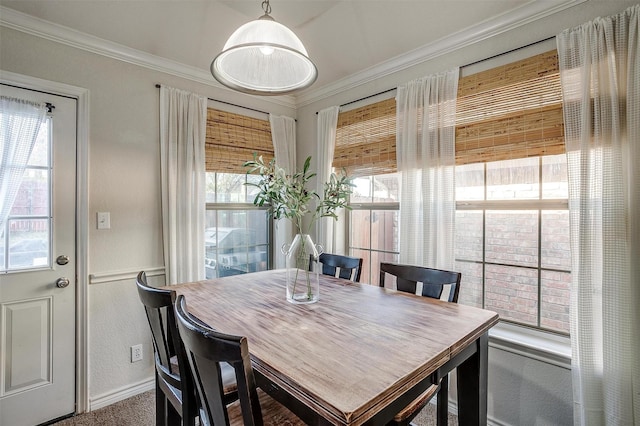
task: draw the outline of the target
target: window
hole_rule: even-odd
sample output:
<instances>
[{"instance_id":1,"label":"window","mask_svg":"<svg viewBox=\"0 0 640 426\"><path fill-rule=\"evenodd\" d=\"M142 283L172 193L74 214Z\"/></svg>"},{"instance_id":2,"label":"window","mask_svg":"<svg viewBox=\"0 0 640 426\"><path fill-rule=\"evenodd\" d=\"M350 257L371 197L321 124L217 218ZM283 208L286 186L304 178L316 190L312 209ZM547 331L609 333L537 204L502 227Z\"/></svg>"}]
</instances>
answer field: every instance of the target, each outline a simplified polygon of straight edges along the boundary
<instances>
[{"instance_id":1,"label":"window","mask_svg":"<svg viewBox=\"0 0 640 426\"><path fill-rule=\"evenodd\" d=\"M350 176L354 176L355 187L349 202L351 209L348 221L349 234L348 251L350 255L363 258L363 268L361 276L361 282L377 285L379 278L379 262L398 262L398 237L399 185L396 162L395 127L396 110L395 99L391 98L358 108L340 113L338 118L335 153L333 163L334 168L345 168Z\"/></svg>"},{"instance_id":2,"label":"window","mask_svg":"<svg viewBox=\"0 0 640 426\"><path fill-rule=\"evenodd\" d=\"M554 50L462 78L459 82L456 136L456 268L463 274L459 302L498 311L502 320L561 333L569 333L570 250L566 161L564 146L561 94L556 50Z\"/></svg>"},{"instance_id":3,"label":"window","mask_svg":"<svg viewBox=\"0 0 640 426\"><path fill-rule=\"evenodd\" d=\"M5 225L4 229L0 229L0 272L49 267L51 263L50 257L51 185L51 157L50 153L51 137L51 118L48 118L41 127L26 168L23 174L23 178Z\"/></svg>"},{"instance_id":4,"label":"window","mask_svg":"<svg viewBox=\"0 0 640 426\"><path fill-rule=\"evenodd\" d=\"M569 333L569 290L571 281L567 182L561 95L556 51L552 50L461 78L458 91L456 121L456 267L462 274L459 302L493 310L499 313L502 320L563 334ZM377 284L379 262L398 260L398 181L396 177L395 140L395 99L389 99L339 114L334 165L346 168L355 179L357 187L351 199L348 246L350 254L364 258L362 281Z\"/></svg>"},{"instance_id":5,"label":"window","mask_svg":"<svg viewBox=\"0 0 640 426\"><path fill-rule=\"evenodd\" d=\"M569 308L570 266L571 261L567 199L566 155L548 156L463 165L456 168L456 268L464 277L458 302L497 311L503 320L564 333L569 333Z\"/></svg>"},{"instance_id":6,"label":"window","mask_svg":"<svg viewBox=\"0 0 640 426\"><path fill-rule=\"evenodd\" d=\"M363 258L363 267L360 281L364 283L379 284L379 262L398 262L398 217L399 205L398 201L399 189L397 173L389 174L360 177L354 180L355 187L350 199L350 205L352 209L349 216L349 251L350 255Z\"/></svg>"},{"instance_id":7,"label":"window","mask_svg":"<svg viewBox=\"0 0 640 426\"><path fill-rule=\"evenodd\" d=\"M253 157L254 152L268 160L273 158L273 147L271 141L270 125L268 121L217 110L210 107L208 111L206 145L206 218L205 241L205 273L206 279L271 269L272 224L267 207L258 207L253 204L255 193L254 188L245 184L254 180L258 180L257 176L247 175L243 163Z\"/></svg>"}]
</instances>

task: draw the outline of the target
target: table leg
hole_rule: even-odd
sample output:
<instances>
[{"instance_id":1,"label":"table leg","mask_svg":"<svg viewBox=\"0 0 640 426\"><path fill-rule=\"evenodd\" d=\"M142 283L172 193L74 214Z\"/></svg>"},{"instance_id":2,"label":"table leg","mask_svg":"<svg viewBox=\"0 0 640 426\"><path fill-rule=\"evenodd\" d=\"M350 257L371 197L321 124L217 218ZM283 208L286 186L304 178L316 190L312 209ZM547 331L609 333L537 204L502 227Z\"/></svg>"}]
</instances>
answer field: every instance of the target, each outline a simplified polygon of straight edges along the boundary
<instances>
[{"instance_id":1,"label":"table leg","mask_svg":"<svg viewBox=\"0 0 640 426\"><path fill-rule=\"evenodd\" d=\"M488 333L485 333L475 341L476 349L476 353L471 356L457 367L458 405L458 418L460 426L473 425L481 425L483 426L487 424L487 380L488 358Z\"/></svg>"}]
</instances>

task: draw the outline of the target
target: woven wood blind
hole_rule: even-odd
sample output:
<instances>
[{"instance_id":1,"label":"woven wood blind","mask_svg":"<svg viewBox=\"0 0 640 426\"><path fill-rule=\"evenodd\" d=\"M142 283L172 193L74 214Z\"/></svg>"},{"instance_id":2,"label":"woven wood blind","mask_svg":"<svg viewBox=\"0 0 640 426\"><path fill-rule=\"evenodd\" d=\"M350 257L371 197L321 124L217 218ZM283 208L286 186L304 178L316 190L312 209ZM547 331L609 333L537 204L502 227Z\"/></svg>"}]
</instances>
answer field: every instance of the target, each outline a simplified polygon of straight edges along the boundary
<instances>
[{"instance_id":1,"label":"woven wood blind","mask_svg":"<svg viewBox=\"0 0 640 426\"><path fill-rule=\"evenodd\" d=\"M333 166L337 169L345 168L350 176L357 176L393 173L397 171L396 158L396 100L392 98L345 112L339 113L337 125L336 142Z\"/></svg>"},{"instance_id":2,"label":"woven wood blind","mask_svg":"<svg viewBox=\"0 0 640 426\"><path fill-rule=\"evenodd\" d=\"M562 107L562 98L559 74L557 52L554 50L459 79L456 122L456 165L564 153L564 129Z\"/></svg>"},{"instance_id":3,"label":"woven wood blind","mask_svg":"<svg viewBox=\"0 0 640 426\"><path fill-rule=\"evenodd\" d=\"M207 114L207 123L205 147L206 167L207 172L244 173L248 170L243 166L244 162L252 159L254 152L262 156L266 161L270 161L274 156L274 152L269 121L254 118L209 108Z\"/></svg>"}]
</instances>

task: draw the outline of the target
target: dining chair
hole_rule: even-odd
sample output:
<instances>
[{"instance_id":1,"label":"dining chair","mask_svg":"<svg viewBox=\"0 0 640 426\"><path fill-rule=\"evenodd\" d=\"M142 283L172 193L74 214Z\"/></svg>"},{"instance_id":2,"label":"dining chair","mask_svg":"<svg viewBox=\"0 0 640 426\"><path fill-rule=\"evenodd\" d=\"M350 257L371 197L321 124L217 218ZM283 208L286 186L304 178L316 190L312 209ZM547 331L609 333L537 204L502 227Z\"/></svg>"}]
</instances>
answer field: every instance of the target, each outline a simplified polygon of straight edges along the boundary
<instances>
[{"instance_id":1,"label":"dining chair","mask_svg":"<svg viewBox=\"0 0 640 426\"><path fill-rule=\"evenodd\" d=\"M196 321L188 311L185 297L181 294L176 301L175 309L179 332L184 344L190 369L196 385L202 408L201 418L205 425L250 426L258 425L275 426L280 425L301 426L306 424L285 407L256 386L246 337L224 334ZM232 365L238 385L238 401L227 405L224 399L224 391L221 379L221 363Z\"/></svg>"},{"instance_id":2,"label":"dining chair","mask_svg":"<svg viewBox=\"0 0 640 426\"><path fill-rule=\"evenodd\" d=\"M137 276L136 281L139 298L144 306L151 331L154 349L155 361L156 405L156 424L165 426L179 425L192 426L196 424L195 420L199 413L199 408L192 376L191 376L183 345L178 332L174 309L176 294L173 290L155 288L148 285L145 271L141 271ZM227 365L224 369L225 401L231 402L237 399L237 388L232 369Z\"/></svg>"},{"instance_id":3,"label":"dining chair","mask_svg":"<svg viewBox=\"0 0 640 426\"><path fill-rule=\"evenodd\" d=\"M421 295L450 302L457 304L461 278L461 273L418 266L381 262L380 267L379 287L385 287L385 277L388 273L396 278L396 290L415 294L418 287L418 282L422 283ZM431 386L396 415L388 425L401 426L408 425L437 393L437 425L446 426L448 421L448 374L441 378L435 378L436 383Z\"/></svg>"},{"instance_id":4,"label":"dining chair","mask_svg":"<svg viewBox=\"0 0 640 426\"><path fill-rule=\"evenodd\" d=\"M322 273L325 275L329 275L345 279L352 280L355 282L360 282L363 259L361 258L347 256L327 253L322 253L319 257L319 261L322 266Z\"/></svg>"}]
</instances>

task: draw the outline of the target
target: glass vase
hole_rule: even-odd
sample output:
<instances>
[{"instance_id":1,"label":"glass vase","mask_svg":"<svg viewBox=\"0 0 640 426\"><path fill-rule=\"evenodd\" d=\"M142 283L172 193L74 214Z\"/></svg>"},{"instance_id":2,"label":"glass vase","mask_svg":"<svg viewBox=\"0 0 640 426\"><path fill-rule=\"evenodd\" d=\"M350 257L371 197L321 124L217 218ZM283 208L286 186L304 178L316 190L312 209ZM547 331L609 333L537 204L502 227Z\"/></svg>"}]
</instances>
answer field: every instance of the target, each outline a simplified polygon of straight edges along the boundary
<instances>
[{"instance_id":1,"label":"glass vase","mask_svg":"<svg viewBox=\"0 0 640 426\"><path fill-rule=\"evenodd\" d=\"M297 234L291 244L283 244L282 251L286 258L286 295L287 301L297 304L303 304L314 303L319 300L319 273L318 258L322 250L322 246L314 244L309 234Z\"/></svg>"}]
</instances>

